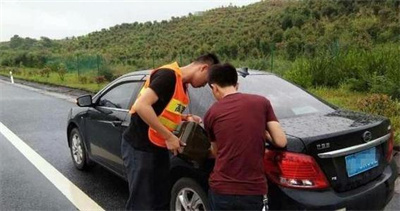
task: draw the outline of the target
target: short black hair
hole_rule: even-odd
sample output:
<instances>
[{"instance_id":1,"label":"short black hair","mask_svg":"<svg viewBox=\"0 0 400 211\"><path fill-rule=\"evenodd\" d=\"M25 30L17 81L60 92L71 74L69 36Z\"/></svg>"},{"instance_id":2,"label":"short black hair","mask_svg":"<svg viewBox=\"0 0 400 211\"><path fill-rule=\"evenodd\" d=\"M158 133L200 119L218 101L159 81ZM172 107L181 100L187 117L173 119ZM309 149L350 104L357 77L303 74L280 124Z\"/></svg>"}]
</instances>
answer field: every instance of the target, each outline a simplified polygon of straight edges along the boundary
<instances>
[{"instance_id":1,"label":"short black hair","mask_svg":"<svg viewBox=\"0 0 400 211\"><path fill-rule=\"evenodd\" d=\"M208 82L209 85L214 84L216 84L221 87L236 86L238 79L237 73L235 67L228 63L224 63L226 64L221 64L213 65L210 69L209 71Z\"/></svg>"},{"instance_id":2,"label":"short black hair","mask_svg":"<svg viewBox=\"0 0 400 211\"><path fill-rule=\"evenodd\" d=\"M218 58L215 54L211 53L207 53L207 54L202 55L195 59L193 62L204 63L206 63L211 66L217 64L221 63L220 62Z\"/></svg>"}]
</instances>

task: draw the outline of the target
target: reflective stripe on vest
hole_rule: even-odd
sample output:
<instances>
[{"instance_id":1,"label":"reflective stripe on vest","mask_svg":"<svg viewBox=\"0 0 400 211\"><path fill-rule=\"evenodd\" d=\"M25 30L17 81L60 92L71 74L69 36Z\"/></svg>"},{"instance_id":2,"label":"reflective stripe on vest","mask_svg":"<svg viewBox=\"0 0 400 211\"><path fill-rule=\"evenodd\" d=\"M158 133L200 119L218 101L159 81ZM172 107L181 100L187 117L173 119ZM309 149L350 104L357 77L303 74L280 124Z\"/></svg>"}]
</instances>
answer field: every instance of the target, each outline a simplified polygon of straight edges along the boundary
<instances>
[{"instance_id":1,"label":"reflective stripe on vest","mask_svg":"<svg viewBox=\"0 0 400 211\"><path fill-rule=\"evenodd\" d=\"M171 132L175 130L178 126L182 120L180 115L183 113L189 102L189 99L187 95L183 86L181 70L180 70L178 65L175 61L174 63L167 65L163 66L152 71L151 76L156 70L165 68L170 69L174 71L176 77L175 90L173 95L166 107L158 117L160 122ZM166 147L165 139L153 129L149 127L148 136L150 141L154 144L160 147ZM139 93L137 98L139 98L145 89L150 85L150 76L146 81L143 87ZM133 105L129 113L135 113Z\"/></svg>"}]
</instances>

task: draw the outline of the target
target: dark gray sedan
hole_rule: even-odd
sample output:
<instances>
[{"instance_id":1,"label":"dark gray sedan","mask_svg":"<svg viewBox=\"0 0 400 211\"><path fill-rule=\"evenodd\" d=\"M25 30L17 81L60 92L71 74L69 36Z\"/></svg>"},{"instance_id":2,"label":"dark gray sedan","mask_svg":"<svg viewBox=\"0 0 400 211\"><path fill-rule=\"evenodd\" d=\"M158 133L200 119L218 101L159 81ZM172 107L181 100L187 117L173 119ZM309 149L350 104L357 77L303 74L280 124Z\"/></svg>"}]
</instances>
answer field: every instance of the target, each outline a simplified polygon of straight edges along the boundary
<instances>
[{"instance_id":1,"label":"dark gray sedan","mask_svg":"<svg viewBox=\"0 0 400 211\"><path fill-rule=\"evenodd\" d=\"M397 176L397 168L392 158L393 142L393 131L387 118L339 109L315 97L298 87L277 76L264 72L239 70L239 91L262 95L269 99L287 135L288 143L286 150L275 149L267 145L264 163L268 180L268 188L269 208L274 209L369 209L382 209L392 198L394 191L394 183ZM125 179L124 169L120 151L122 133L130 123L129 110L150 71L137 71L120 77L105 87L94 96L83 96L77 99L78 106L69 111L67 134L73 162L78 169L83 170L97 163ZM208 210L207 193L208 188L207 181L213 166L213 159L201 165L171 155L171 181L170 186L172 195L170 206L172 210ZM203 116L214 101L211 91L207 86L199 89L188 88L191 102L186 112Z\"/></svg>"}]
</instances>

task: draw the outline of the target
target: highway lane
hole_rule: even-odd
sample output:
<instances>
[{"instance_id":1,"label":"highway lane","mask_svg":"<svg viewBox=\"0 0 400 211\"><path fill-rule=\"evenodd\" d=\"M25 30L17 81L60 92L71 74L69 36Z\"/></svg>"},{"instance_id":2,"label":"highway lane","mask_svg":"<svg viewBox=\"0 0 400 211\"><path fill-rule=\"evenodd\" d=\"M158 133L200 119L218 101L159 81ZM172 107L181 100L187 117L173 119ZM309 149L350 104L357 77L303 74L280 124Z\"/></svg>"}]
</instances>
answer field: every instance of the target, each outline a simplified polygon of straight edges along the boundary
<instances>
[{"instance_id":1,"label":"highway lane","mask_svg":"<svg viewBox=\"0 0 400 211\"><path fill-rule=\"evenodd\" d=\"M24 157L20 155L22 154L0 133L0 151L1 155L0 170L0 208L3 210L27 210L31 209L44 210L75 210L75 206L62 195L60 191L59 191Z\"/></svg>"},{"instance_id":2,"label":"highway lane","mask_svg":"<svg viewBox=\"0 0 400 211\"><path fill-rule=\"evenodd\" d=\"M66 133L67 114L69 109L75 105L72 98L65 95L53 94L49 95L42 91L35 91L29 88L23 88L0 80L0 121L53 166L105 210L119 210L123 208L128 195L127 183L120 178L100 167L96 166L86 172L78 171L73 165L67 144ZM31 209L42 210L70 210L72 205L38 172L11 145L6 143L5 138L0 135L0 152L1 156L0 169L0 208L6 208L20 210ZM400 183L398 179L395 196L385 210L400 210ZM17 185L23 182L24 185ZM16 160L19 156L21 159Z\"/></svg>"},{"instance_id":3,"label":"highway lane","mask_svg":"<svg viewBox=\"0 0 400 211\"><path fill-rule=\"evenodd\" d=\"M78 171L73 165L67 144L66 131L67 116L69 109L76 105L66 100L67 98L62 99L15 86L0 80L0 122L12 131L60 172L103 208L107 210L114 210L123 209L128 195L127 183L120 178L100 167L96 166L88 171L84 172ZM2 167L13 160L11 157L6 157L1 153L2 172L7 170ZM26 192L23 186L12 186L16 188L15 192ZM18 180L19 171L14 171L16 175L13 179ZM35 183L36 174L32 174L32 183ZM24 203L24 200L20 200L17 196L15 199L19 203ZM36 209L41 210L41 207L31 207L31 209ZM2 193L1 198L4 198ZM4 182L2 177L0 179Z\"/></svg>"}]
</instances>

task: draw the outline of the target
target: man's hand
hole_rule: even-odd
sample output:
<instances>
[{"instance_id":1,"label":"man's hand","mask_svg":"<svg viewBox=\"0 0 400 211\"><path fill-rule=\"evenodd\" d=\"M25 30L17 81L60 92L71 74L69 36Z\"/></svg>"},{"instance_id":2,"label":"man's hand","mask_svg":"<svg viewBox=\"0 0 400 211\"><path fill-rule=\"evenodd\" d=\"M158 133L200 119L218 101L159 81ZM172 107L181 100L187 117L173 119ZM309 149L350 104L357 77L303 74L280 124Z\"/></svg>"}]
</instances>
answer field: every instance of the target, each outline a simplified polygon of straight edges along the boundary
<instances>
[{"instance_id":1,"label":"man's hand","mask_svg":"<svg viewBox=\"0 0 400 211\"><path fill-rule=\"evenodd\" d=\"M209 158L216 158L217 154L217 146L214 140L212 143L211 141L211 145L209 153Z\"/></svg>"},{"instance_id":2,"label":"man's hand","mask_svg":"<svg viewBox=\"0 0 400 211\"><path fill-rule=\"evenodd\" d=\"M268 142L272 142L272 138L268 131L265 131L265 137Z\"/></svg>"},{"instance_id":3,"label":"man's hand","mask_svg":"<svg viewBox=\"0 0 400 211\"><path fill-rule=\"evenodd\" d=\"M195 122L199 124L202 124L203 123L202 118L196 115L191 115L187 117L187 121Z\"/></svg>"},{"instance_id":4,"label":"man's hand","mask_svg":"<svg viewBox=\"0 0 400 211\"><path fill-rule=\"evenodd\" d=\"M282 148L286 147L287 143L286 135L281 127L280 123L276 121L270 121L268 122L267 123L267 131L270 136L271 139L270 140L273 145L277 147ZM267 132L265 135L267 136Z\"/></svg>"},{"instance_id":5,"label":"man's hand","mask_svg":"<svg viewBox=\"0 0 400 211\"><path fill-rule=\"evenodd\" d=\"M167 149L171 151L175 156L179 153L181 153L182 149L181 146L184 146L185 144L179 140L179 138L172 134L166 139L166 143Z\"/></svg>"}]
</instances>

